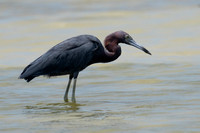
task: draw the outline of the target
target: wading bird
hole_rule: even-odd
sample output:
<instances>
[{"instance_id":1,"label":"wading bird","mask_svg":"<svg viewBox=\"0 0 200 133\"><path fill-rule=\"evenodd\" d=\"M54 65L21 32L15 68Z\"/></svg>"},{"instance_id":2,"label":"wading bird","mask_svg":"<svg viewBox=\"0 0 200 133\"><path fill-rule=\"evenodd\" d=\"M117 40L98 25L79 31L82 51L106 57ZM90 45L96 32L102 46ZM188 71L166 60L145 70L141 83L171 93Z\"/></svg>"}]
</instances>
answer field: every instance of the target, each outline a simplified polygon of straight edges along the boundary
<instances>
[{"instance_id":1,"label":"wading bird","mask_svg":"<svg viewBox=\"0 0 200 133\"><path fill-rule=\"evenodd\" d=\"M107 36L104 41L104 47L98 38L94 36L90 35L82 35L68 39L56 45L27 66L23 71L19 77L19 78L24 79L28 82L32 80L32 79L41 75L47 76L49 77L54 76L65 75L69 74L69 79L68 83L64 97L64 101L68 103L68 94L70 86L72 79L74 79L72 95L72 102L76 103L75 96L75 92L77 79L79 72L86 68L88 66L95 63L105 63L113 61L117 59L121 54L121 47L117 44L124 43L133 46L145 52L146 53L152 55L149 51L135 42L130 35L123 31L117 31Z\"/></svg>"}]
</instances>

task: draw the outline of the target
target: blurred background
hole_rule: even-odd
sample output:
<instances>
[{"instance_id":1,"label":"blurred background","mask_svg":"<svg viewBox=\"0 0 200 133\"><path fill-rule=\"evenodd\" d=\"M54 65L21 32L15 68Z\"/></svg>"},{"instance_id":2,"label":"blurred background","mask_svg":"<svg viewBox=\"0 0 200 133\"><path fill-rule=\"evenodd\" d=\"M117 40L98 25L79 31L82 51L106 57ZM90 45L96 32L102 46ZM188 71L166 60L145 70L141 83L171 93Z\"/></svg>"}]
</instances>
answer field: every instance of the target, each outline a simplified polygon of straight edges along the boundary
<instances>
[{"instance_id":1,"label":"blurred background","mask_svg":"<svg viewBox=\"0 0 200 133\"><path fill-rule=\"evenodd\" d=\"M200 58L200 0L135 0L67 0L37 0L33 1L27 0L0 0L0 98L0 131L7 132L75 132L102 132L154 132L158 131L175 132L200 132L200 62L198 58ZM90 66L80 74L77 85L76 98L77 96L77 105L63 103L63 97L68 78L67 76L56 77L48 79L43 77L36 78L28 84L25 81L17 79L24 67L56 44L68 38L82 34L91 34L98 37L102 42L107 35L118 30L123 30L130 34L136 42L149 50L152 54L152 57L135 48L121 44L122 50L122 55L114 62L107 64L98 64Z\"/></svg>"}]
</instances>

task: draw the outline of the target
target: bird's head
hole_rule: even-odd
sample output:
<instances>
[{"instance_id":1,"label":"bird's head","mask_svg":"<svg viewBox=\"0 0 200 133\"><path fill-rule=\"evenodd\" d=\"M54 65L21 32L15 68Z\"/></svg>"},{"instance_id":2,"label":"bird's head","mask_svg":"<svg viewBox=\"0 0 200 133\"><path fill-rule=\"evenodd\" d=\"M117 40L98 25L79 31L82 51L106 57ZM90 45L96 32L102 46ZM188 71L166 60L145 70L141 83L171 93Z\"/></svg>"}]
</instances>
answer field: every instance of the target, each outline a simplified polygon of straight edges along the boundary
<instances>
[{"instance_id":1,"label":"bird's head","mask_svg":"<svg viewBox=\"0 0 200 133\"><path fill-rule=\"evenodd\" d=\"M127 33L123 31L118 31L114 33L115 37L117 37L119 41L119 43L123 43L128 44L128 45L133 46L141 50L150 55L152 54L147 50L147 49L142 46L141 46L135 42L131 36Z\"/></svg>"}]
</instances>

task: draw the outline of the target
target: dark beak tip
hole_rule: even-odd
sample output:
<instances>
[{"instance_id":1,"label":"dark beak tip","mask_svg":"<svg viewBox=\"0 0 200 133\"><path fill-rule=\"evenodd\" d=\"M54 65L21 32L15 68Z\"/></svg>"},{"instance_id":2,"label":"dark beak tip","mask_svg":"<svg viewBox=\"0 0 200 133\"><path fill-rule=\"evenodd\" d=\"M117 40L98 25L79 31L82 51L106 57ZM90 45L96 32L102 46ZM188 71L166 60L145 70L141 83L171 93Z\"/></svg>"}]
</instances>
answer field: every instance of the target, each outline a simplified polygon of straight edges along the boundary
<instances>
[{"instance_id":1,"label":"dark beak tip","mask_svg":"<svg viewBox=\"0 0 200 133\"><path fill-rule=\"evenodd\" d=\"M150 55L152 55L147 49L142 46L138 45L134 40L128 40L130 41L126 42L126 44L133 46L141 50Z\"/></svg>"},{"instance_id":2,"label":"dark beak tip","mask_svg":"<svg viewBox=\"0 0 200 133\"><path fill-rule=\"evenodd\" d=\"M152 55L147 49L143 48L143 51L148 54L151 55Z\"/></svg>"},{"instance_id":3,"label":"dark beak tip","mask_svg":"<svg viewBox=\"0 0 200 133\"><path fill-rule=\"evenodd\" d=\"M149 51L147 54L152 55Z\"/></svg>"}]
</instances>

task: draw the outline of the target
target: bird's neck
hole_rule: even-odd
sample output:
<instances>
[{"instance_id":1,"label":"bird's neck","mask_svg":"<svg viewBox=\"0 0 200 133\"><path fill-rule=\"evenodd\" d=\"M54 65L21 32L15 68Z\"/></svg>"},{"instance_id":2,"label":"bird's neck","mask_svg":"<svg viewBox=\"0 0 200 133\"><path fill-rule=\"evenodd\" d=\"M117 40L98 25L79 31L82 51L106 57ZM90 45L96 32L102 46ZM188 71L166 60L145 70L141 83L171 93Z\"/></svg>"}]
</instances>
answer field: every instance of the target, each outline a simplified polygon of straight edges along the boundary
<instances>
[{"instance_id":1,"label":"bird's neck","mask_svg":"<svg viewBox=\"0 0 200 133\"><path fill-rule=\"evenodd\" d=\"M119 40L115 38L114 40L111 35L111 37L108 36L105 40L104 42L105 50L104 48L105 53L104 62L108 62L116 60L121 54L121 47L118 45L119 41Z\"/></svg>"}]
</instances>

